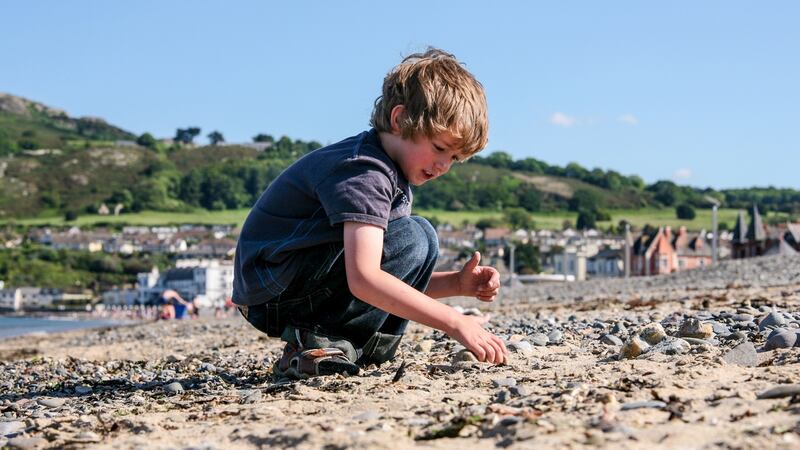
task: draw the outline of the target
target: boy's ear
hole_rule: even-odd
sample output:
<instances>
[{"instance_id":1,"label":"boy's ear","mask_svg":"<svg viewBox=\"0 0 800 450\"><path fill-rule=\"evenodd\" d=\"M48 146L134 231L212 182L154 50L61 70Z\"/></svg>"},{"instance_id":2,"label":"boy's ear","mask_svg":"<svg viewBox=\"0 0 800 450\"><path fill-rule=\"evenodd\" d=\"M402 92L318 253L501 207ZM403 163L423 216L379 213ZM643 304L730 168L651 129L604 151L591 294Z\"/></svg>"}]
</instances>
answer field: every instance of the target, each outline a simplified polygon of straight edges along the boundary
<instances>
[{"instance_id":1,"label":"boy's ear","mask_svg":"<svg viewBox=\"0 0 800 450\"><path fill-rule=\"evenodd\" d=\"M392 134L398 135L402 134L401 133L400 121L405 117L405 106L401 104L393 107L390 113L390 122Z\"/></svg>"}]
</instances>

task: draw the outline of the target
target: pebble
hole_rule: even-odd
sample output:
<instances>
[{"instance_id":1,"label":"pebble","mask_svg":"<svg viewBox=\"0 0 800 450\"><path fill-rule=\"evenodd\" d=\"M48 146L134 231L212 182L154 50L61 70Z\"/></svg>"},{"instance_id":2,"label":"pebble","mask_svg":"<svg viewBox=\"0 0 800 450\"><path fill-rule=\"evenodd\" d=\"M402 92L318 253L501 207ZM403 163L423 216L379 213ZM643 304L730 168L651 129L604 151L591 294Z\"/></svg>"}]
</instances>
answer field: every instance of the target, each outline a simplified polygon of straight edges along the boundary
<instances>
[{"instance_id":1,"label":"pebble","mask_svg":"<svg viewBox=\"0 0 800 450\"><path fill-rule=\"evenodd\" d=\"M711 324L701 322L695 318L688 318L681 325L677 336L704 339L708 339L714 336L713 328Z\"/></svg>"},{"instance_id":2,"label":"pebble","mask_svg":"<svg viewBox=\"0 0 800 450\"><path fill-rule=\"evenodd\" d=\"M66 403L66 399L60 398L45 398L37 400L37 403L48 408L58 408L62 406Z\"/></svg>"},{"instance_id":3,"label":"pebble","mask_svg":"<svg viewBox=\"0 0 800 450\"><path fill-rule=\"evenodd\" d=\"M460 362L478 362L478 361L474 354L468 350L464 349L457 352L453 357L453 363Z\"/></svg>"},{"instance_id":4,"label":"pebble","mask_svg":"<svg viewBox=\"0 0 800 450\"><path fill-rule=\"evenodd\" d=\"M667 337L660 342L646 351L649 353L662 353L668 355L685 354L691 349L691 345L686 341L684 339L671 337Z\"/></svg>"},{"instance_id":5,"label":"pebble","mask_svg":"<svg viewBox=\"0 0 800 450\"><path fill-rule=\"evenodd\" d=\"M25 423L20 421L11 421L7 422L0 422L0 436L6 436L13 435L25 429Z\"/></svg>"},{"instance_id":6,"label":"pebble","mask_svg":"<svg viewBox=\"0 0 800 450\"><path fill-rule=\"evenodd\" d=\"M600 340L603 344L615 346L620 346L624 344L622 340L618 337L612 334L606 334L602 336Z\"/></svg>"},{"instance_id":7,"label":"pebble","mask_svg":"<svg viewBox=\"0 0 800 450\"><path fill-rule=\"evenodd\" d=\"M243 402L246 404L250 404L257 403L261 401L263 397L263 395L262 391L256 389L249 393L244 397Z\"/></svg>"},{"instance_id":8,"label":"pebble","mask_svg":"<svg viewBox=\"0 0 800 450\"><path fill-rule=\"evenodd\" d=\"M89 394L92 392L92 388L88 386L82 385L77 385L79 386L75 386L74 390L76 394L80 395L84 395Z\"/></svg>"},{"instance_id":9,"label":"pebble","mask_svg":"<svg viewBox=\"0 0 800 450\"><path fill-rule=\"evenodd\" d=\"M750 342L744 342L730 350L723 356L723 359L726 363L736 365L747 367L756 367L758 364L758 358L754 344Z\"/></svg>"},{"instance_id":10,"label":"pebble","mask_svg":"<svg viewBox=\"0 0 800 450\"><path fill-rule=\"evenodd\" d=\"M628 331L624 323L620 322L616 322L612 328L610 329L611 334L618 336L622 336L626 335Z\"/></svg>"},{"instance_id":11,"label":"pebble","mask_svg":"<svg viewBox=\"0 0 800 450\"><path fill-rule=\"evenodd\" d=\"M781 385L770 389L759 394L758 393L757 399L771 399L788 397L798 395L800 395L800 384L789 384L787 385Z\"/></svg>"},{"instance_id":12,"label":"pebble","mask_svg":"<svg viewBox=\"0 0 800 450\"><path fill-rule=\"evenodd\" d=\"M547 337L549 341L549 343L554 344L561 344L563 341L563 333L559 330L554 330L548 334Z\"/></svg>"},{"instance_id":13,"label":"pebble","mask_svg":"<svg viewBox=\"0 0 800 450\"><path fill-rule=\"evenodd\" d=\"M509 391L513 396L518 397L522 397L530 395L530 392L525 386L521 385L517 385L509 387Z\"/></svg>"},{"instance_id":14,"label":"pebble","mask_svg":"<svg viewBox=\"0 0 800 450\"><path fill-rule=\"evenodd\" d=\"M786 321L783 315L777 312L773 311L768 314L758 322L759 330L763 330L769 327L779 327L785 325Z\"/></svg>"},{"instance_id":15,"label":"pebble","mask_svg":"<svg viewBox=\"0 0 800 450\"><path fill-rule=\"evenodd\" d=\"M622 404L620 409L623 411L639 409L663 409L668 405L664 402L651 400L652 401L638 401Z\"/></svg>"},{"instance_id":16,"label":"pebble","mask_svg":"<svg viewBox=\"0 0 800 450\"><path fill-rule=\"evenodd\" d=\"M169 393L176 394L184 392L184 389L180 382L172 382L165 386L164 385L164 390Z\"/></svg>"},{"instance_id":17,"label":"pebble","mask_svg":"<svg viewBox=\"0 0 800 450\"><path fill-rule=\"evenodd\" d=\"M638 357L651 346L637 335L630 338L623 346L620 353L621 358L626 359L630 359Z\"/></svg>"},{"instance_id":18,"label":"pebble","mask_svg":"<svg viewBox=\"0 0 800 450\"><path fill-rule=\"evenodd\" d=\"M502 387L511 387L516 386L517 382L517 380L513 378L501 378L497 379L492 379L492 383L495 388Z\"/></svg>"},{"instance_id":19,"label":"pebble","mask_svg":"<svg viewBox=\"0 0 800 450\"><path fill-rule=\"evenodd\" d=\"M100 442L101 438L95 433L90 431L84 431L69 439L68 438L68 442L75 443L95 443Z\"/></svg>"},{"instance_id":20,"label":"pebble","mask_svg":"<svg viewBox=\"0 0 800 450\"><path fill-rule=\"evenodd\" d=\"M533 353L533 347L531 343L523 340L519 341L513 341L508 343L507 346L508 350L512 352L519 353L526 355Z\"/></svg>"},{"instance_id":21,"label":"pebble","mask_svg":"<svg viewBox=\"0 0 800 450\"><path fill-rule=\"evenodd\" d=\"M166 357L166 361L170 363L180 362L186 359L186 357L182 355L175 354L171 354Z\"/></svg>"},{"instance_id":22,"label":"pebble","mask_svg":"<svg viewBox=\"0 0 800 450\"><path fill-rule=\"evenodd\" d=\"M26 449L33 449L43 447L49 442L46 439L37 437L15 437L10 439L9 439L6 445L11 448Z\"/></svg>"},{"instance_id":23,"label":"pebble","mask_svg":"<svg viewBox=\"0 0 800 450\"><path fill-rule=\"evenodd\" d=\"M362 422L374 420L378 420L381 417L379 413L373 410L369 410L364 412L353 417L353 419Z\"/></svg>"},{"instance_id":24,"label":"pebble","mask_svg":"<svg viewBox=\"0 0 800 450\"><path fill-rule=\"evenodd\" d=\"M790 348L796 345L798 338L798 333L791 330L782 330L771 335L764 346L764 350L770 350Z\"/></svg>"},{"instance_id":25,"label":"pebble","mask_svg":"<svg viewBox=\"0 0 800 450\"><path fill-rule=\"evenodd\" d=\"M638 335L645 342L650 345L654 345L660 342L660 341L667 336L662 325L658 323L649 323L639 330Z\"/></svg>"},{"instance_id":26,"label":"pebble","mask_svg":"<svg viewBox=\"0 0 800 450\"><path fill-rule=\"evenodd\" d=\"M434 340L423 340L421 341L415 345L414 350L418 352L429 353L432 349L434 344Z\"/></svg>"},{"instance_id":27,"label":"pebble","mask_svg":"<svg viewBox=\"0 0 800 450\"><path fill-rule=\"evenodd\" d=\"M536 333L531 336L531 340L534 345L539 346L546 346L549 342L549 340L548 336L542 333Z\"/></svg>"}]
</instances>

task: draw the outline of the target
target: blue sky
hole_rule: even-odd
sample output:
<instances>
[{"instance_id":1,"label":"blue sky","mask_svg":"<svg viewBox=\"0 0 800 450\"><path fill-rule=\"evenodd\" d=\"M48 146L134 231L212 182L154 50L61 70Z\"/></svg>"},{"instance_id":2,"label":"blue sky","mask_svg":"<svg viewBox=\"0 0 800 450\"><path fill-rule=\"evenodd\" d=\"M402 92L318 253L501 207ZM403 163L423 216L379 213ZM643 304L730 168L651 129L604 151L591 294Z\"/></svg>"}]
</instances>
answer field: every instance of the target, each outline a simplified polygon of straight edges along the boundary
<instances>
[{"instance_id":1,"label":"blue sky","mask_svg":"<svg viewBox=\"0 0 800 450\"><path fill-rule=\"evenodd\" d=\"M0 41L0 90L62 108L74 116L99 116L136 134L148 131L159 137L172 137L177 127L200 126L204 134L219 129L229 142L246 141L259 132L330 143L367 128L370 111L385 73L404 56L433 44L456 54L486 87L490 110L490 141L486 151L503 150L517 158L534 157L559 166L574 161L588 168L599 167L642 176L649 183L663 178L700 187L774 186L800 188L798 139L800 96L800 3L788 1L554 2L420 1L386 2L147 1L9 1L0 2L3 31Z\"/></svg>"}]
</instances>

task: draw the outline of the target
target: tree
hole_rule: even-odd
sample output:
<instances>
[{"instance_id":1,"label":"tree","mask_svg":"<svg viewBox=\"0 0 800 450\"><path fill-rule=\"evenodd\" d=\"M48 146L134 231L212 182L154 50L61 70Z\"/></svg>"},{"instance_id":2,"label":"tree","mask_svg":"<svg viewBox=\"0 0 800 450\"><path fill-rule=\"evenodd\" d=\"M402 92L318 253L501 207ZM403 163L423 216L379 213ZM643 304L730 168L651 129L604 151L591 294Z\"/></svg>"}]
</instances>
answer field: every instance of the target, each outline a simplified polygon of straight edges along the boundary
<instances>
[{"instance_id":1,"label":"tree","mask_svg":"<svg viewBox=\"0 0 800 450\"><path fill-rule=\"evenodd\" d=\"M501 168L510 168L513 163L513 157L509 154L505 152L501 151L495 151L485 158L486 163L492 167Z\"/></svg>"},{"instance_id":2,"label":"tree","mask_svg":"<svg viewBox=\"0 0 800 450\"><path fill-rule=\"evenodd\" d=\"M221 132L217 131L213 131L207 135L211 145L214 146L218 145L220 143L224 143L225 141L224 137Z\"/></svg>"},{"instance_id":3,"label":"tree","mask_svg":"<svg viewBox=\"0 0 800 450\"><path fill-rule=\"evenodd\" d=\"M78 217L78 213L72 210L70 210L65 213L64 220L67 222L75 221Z\"/></svg>"},{"instance_id":4,"label":"tree","mask_svg":"<svg viewBox=\"0 0 800 450\"><path fill-rule=\"evenodd\" d=\"M274 139L272 135L260 133L258 134L252 138L254 143L274 143Z\"/></svg>"},{"instance_id":5,"label":"tree","mask_svg":"<svg viewBox=\"0 0 800 450\"><path fill-rule=\"evenodd\" d=\"M157 141L151 133L145 132L137 138L136 143L141 146L146 148L155 149L157 144Z\"/></svg>"},{"instance_id":6,"label":"tree","mask_svg":"<svg viewBox=\"0 0 800 450\"><path fill-rule=\"evenodd\" d=\"M599 195L593 191L586 189L577 189L568 203L569 211L595 211L599 208L601 200Z\"/></svg>"},{"instance_id":7,"label":"tree","mask_svg":"<svg viewBox=\"0 0 800 450\"><path fill-rule=\"evenodd\" d=\"M176 135L174 139L177 142L185 144L192 144L194 138L200 134L201 130L199 127L191 127L184 129L178 128L176 131Z\"/></svg>"},{"instance_id":8,"label":"tree","mask_svg":"<svg viewBox=\"0 0 800 450\"><path fill-rule=\"evenodd\" d=\"M514 273L525 274L533 274L541 272L539 248L530 243L524 244L516 243L514 255L515 259L514 268ZM504 261L507 266L510 265L510 256L511 252L509 247L506 247L504 254Z\"/></svg>"},{"instance_id":9,"label":"tree","mask_svg":"<svg viewBox=\"0 0 800 450\"><path fill-rule=\"evenodd\" d=\"M493 218L482 218L477 221L475 225L480 230L484 231L488 228L498 227L499 223L498 220Z\"/></svg>"},{"instance_id":10,"label":"tree","mask_svg":"<svg viewBox=\"0 0 800 450\"><path fill-rule=\"evenodd\" d=\"M593 229L596 228L596 217L594 211L580 210L576 222L576 228L579 230Z\"/></svg>"},{"instance_id":11,"label":"tree","mask_svg":"<svg viewBox=\"0 0 800 450\"><path fill-rule=\"evenodd\" d=\"M694 209L691 205L685 204L681 204L676 207L676 215L678 219L687 220L691 220L696 217L696 213Z\"/></svg>"},{"instance_id":12,"label":"tree","mask_svg":"<svg viewBox=\"0 0 800 450\"><path fill-rule=\"evenodd\" d=\"M533 229L534 223L530 215L522 208L506 208L504 211L504 220L514 229Z\"/></svg>"}]
</instances>

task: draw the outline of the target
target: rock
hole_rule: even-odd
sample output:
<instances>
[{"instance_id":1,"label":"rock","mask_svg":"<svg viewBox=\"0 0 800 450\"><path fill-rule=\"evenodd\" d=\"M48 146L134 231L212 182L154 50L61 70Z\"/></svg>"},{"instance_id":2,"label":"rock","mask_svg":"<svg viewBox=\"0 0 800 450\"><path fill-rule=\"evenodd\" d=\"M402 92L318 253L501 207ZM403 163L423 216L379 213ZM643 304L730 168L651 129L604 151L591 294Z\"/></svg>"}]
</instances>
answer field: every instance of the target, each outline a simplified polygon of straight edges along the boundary
<instances>
[{"instance_id":1,"label":"rock","mask_svg":"<svg viewBox=\"0 0 800 450\"><path fill-rule=\"evenodd\" d=\"M654 345L660 342L666 335L662 325L658 323L649 323L639 330L638 335L643 341L650 345Z\"/></svg>"},{"instance_id":2,"label":"rock","mask_svg":"<svg viewBox=\"0 0 800 450\"><path fill-rule=\"evenodd\" d=\"M418 352L427 353L431 351L434 344L434 340L423 340L421 341L415 345L414 350Z\"/></svg>"},{"instance_id":3,"label":"rock","mask_svg":"<svg viewBox=\"0 0 800 450\"><path fill-rule=\"evenodd\" d=\"M549 343L558 345L562 343L563 341L563 333L559 330L553 330L547 335L549 342Z\"/></svg>"},{"instance_id":4,"label":"rock","mask_svg":"<svg viewBox=\"0 0 800 450\"><path fill-rule=\"evenodd\" d=\"M531 336L531 340L534 345L539 346L545 346L549 343L549 339L547 335L545 335L542 333L536 333Z\"/></svg>"},{"instance_id":5,"label":"rock","mask_svg":"<svg viewBox=\"0 0 800 450\"><path fill-rule=\"evenodd\" d=\"M682 337L681 339L685 340L685 341L694 346L709 345L718 345L719 343L718 341L714 340L708 340L696 338L688 337Z\"/></svg>"},{"instance_id":6,"label":"rock","mask_svg":"<svg viewBox=\"0 0 800 450\"><path fill-rule=\"evenodd\" d=\"M760 330L764 330L770 327L780 327L786 324L786 321L783 315L777 312L773 311L768 314L760 320L758 325Z\"/></svg>"},{"instance_id":7,"label":"rock","mask_svg":"<svg viewBox=\"0 0 800 450\"><path fill-rule=\"evenodd\" d=\"M759 394L758 393L757 399L771 399L788 397L798 395L800 395L800 384L789 384L787 385L781 385L770 389Z\"/></svg>"},{"instance_id":8,"label":"rock","mask_svg":"<svg viewBox=\"0 0 800 450\"><path fill-rule=\"evenodd\" d=\"M730 330L726 325L716 322L710 322L711 327L712 325L712 330L714 334L719 335L726 335L730 334Z\"/></svg>"},{"instance_id":9,"label":"rock","mask_svg":"<svg viewBox=\"0 0 800 450\"><path fill-rule=\"evenodd\" d=\"M243 400L243 403L247 404L251 404L260 402L262 400L263 396L263 395L262 391L258 390L253 390L253 391L246 395Z\"/></svg>"},{"instance_id":10,"label":"rock","mask_svg":"<svg viewBox=\"0 0 800 450\"><path fill-rule=\"evenodd\" d=\"M653 409L663 409L668 405L664 402L660 401L637 401L633 402L622 404L620 409L623 411L648 408Z\"/></svg>"},{"instance_id":11,"label":"rock","mask_svg":"<svg viewBox=\"0 0 800 450\"><path fill-rule=\"evenodd\" d=\"M37 403L48 408L58 408L62 406L66 403L66 399L60 398L45 398L37 400Z\"/></svg>"},{"instance_id":12,"label":"rock","mask_svg":"<svg viewBox=\"0 0 800 450\"><path fill-rule=\"evenodd\" d=\"M6 436L13 435L20 432L25 429L26 426L24 422L18 421L11 421L7 422L0 422L0 436Z\"/></svg>"},{"instance_id":13,"label":"rock","mask_svg":"<svg viewBox=\"0 0 800 450\"><path fill-rule=\"evenodd\" d=\"M702 339L708 339L714 336L714 333L712 325L707 323L702 323L697 319L693 318L689 318L682 323L678 332L678 336Z\"/></svg>"},{"instance_id":14,"label":"rock","mask_svg":"<svg viewBox=\"0 0 800 450\"><path fill-rule=\"evenodd\" d=\"M671 337L667 337L660 342L646 351L649 353L662 353L668 355L685 354L691 349L691 345L683 339Z\"/></svg>"},{"instance_id":15,"label":"rock","mask_svg":"<svg viewBox=\"0 0 800 450\"><path fill-rule=\"evenodd\" d=\"M513 341L508 343L507 346L508 350L512 352L519 353L526 355L533 353L533 346L529 342L522 340L518 341Z\"/></svg>"},{"instance_id":16,"label":"rock","mask_svg":"<svg viewBox=\"0 0 800 450\"><path fill-rule=\"evenodd\" d=\"M180 382L173 382L169 384L164 386L164 389L167 393L176 394L184 392L184 389Z\"/></svg>"},{"instance_id":17,"label":"rock","mask_svg":"<svg viewBox=\"0 0 800 450\"><path fill-rule=\"evenodd\" d=\"M616 322L612 328L611 327L610 333L617 336L622 336L626 335L628 331L624 323L620 322Z\"/></svg>"},{"instance_id":18,"label":"rock","mask_svg":"<svg viewBox=\"0 0 800 450\"><path fill-rule=\"evenodd\" d=\"M453 363L462 362L478 362L478 361L474 354L468 350L465 349L458 352L454 355L452 359Z\"/></svg>"},{"instance_id":19,"label":"rock","mask_svg":"<svg viewBox=\"0 0 800 450\"><path fill-rule=\"evenodd\" d=\"M737 322L750 322L754 320L754 316L750 314L746 313L738 313L733 315L732 314L731 319Z\"/></svg>"},{"instance_id":20,"label":"rock","mask_svg":"<svg viewBox=\"0 0 800 450\"><path fill-rule=\"evenodd\" d=\"M615 346L619 346L623 345L623 341L618 337L612 334L606 334L602 336L600 340L603 344Z\"/></svg>"},{"instance_id":21,"label":"rock","mask_svg":"<svg viewBox=\"0 0 800 450\"><path fill-rule=\"evenodd\" d=\"M197 371L215 373L217 370L216 366L210 363L204 363L201 363Z\"/></svg>"},{"instance_id":22,"label":"rock","mask_svg":"<svg viewBox=\"0 0 800 450\"><path fill-rule=\"evenodd\" d=\"M358 415L353 417L353 419L362 422L374 420L378 420L381 417L379 413L373 410L369 410L362 413Z\"/></svg>"},{"instance_id":23,"label":"rock","mask_svg":"<svg viewBox=\"0 0 800 450\"><path fill-rule=\"evenodd\" d=\"M466 308L463 312L464 315L481 316L483 316L483 314L478 308L472 307L470 308Z\"/></svg>"},{"instance_id":24,"label":"rock","mask_svg":"<svg viewBox=\"0 0 800 450\"><path fill-rule=\"evenodd\" d=\"M77 385L79 386L75 386L74 390L76 394L80 395L84 395L89 394L92 392L92 388L84 385Z\"/></svg>"},{"instance_id":25,"label":"rock","mask_svg":"<svg viewBox=\"0 0 800 450\"><path fill-rule=\"evenodd\" d=\"M16 437L8 440L7 445L8 447L22 449L34 449L43 447L47 444L47 440L43 438L33 437Z\"/></svg>"},{"instance_id":26,"label":"rock","mask_svg":"<svg viewBox=\"0 0 800 450\"><path fill-rule=\"evenodd\" d=\"M649 348L649 344L637 336L633 336L624 344L621 350L620 355L621 358L628 359L636 358Z\"/></svg>"},{"instance_id":27,"label":"rock","mask_svg":"<svg viewBox=\"0 0 800 450\"><path fill-rule=\"evenodd\" d=\"M71 438L68 438L67 441L73 443L96 443L101 441L100 436L93 432L89 431L84 431Z\"/></svg>"},{"instance_id":28,"label":"rock","mask_svg":"<svg viewBox=\"0 0 800 450\"><path fill-rule=\"evenodd\" d=\"M186 357L182 355L174 354L170 354L164 359L169 363L171 363L180 362L186 359Z\"/></svg>"},{"instance_id":29,"label":"rock","mask_svg":"<svg viewBox=\"0 0 800 450\"><path fill-rule=\"evenodd\" d=\"M758 359L755 347L751 342L745 342L740 344L729 351L723 356L723 359L726 363L736 365L747 367L756 367L758 364Z\"/></svg>"},{"instance_id":30,"label":"rock","mask_svg":"<svg viewBox=\"0 0 800 450\"><path fill-rule=\"evenodd\" d=\"M764 346L764 350L772 350L782 348L790 348L796 345L798 337L797 332L790 330L783 330L771 335Z\"/></svg>"},{"instance_id":31,"label":"rock","mask_svg":"<svg viewBox=\"0 0 800 450\"><path fill-rule=\"evenodd\" d=\"M511 387L516 386L517 382L517 380L513 378L501 378L497 379L492 379L492 383L495 388L500 387Z\"/></svg>"}]
</instances>

